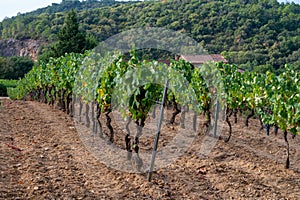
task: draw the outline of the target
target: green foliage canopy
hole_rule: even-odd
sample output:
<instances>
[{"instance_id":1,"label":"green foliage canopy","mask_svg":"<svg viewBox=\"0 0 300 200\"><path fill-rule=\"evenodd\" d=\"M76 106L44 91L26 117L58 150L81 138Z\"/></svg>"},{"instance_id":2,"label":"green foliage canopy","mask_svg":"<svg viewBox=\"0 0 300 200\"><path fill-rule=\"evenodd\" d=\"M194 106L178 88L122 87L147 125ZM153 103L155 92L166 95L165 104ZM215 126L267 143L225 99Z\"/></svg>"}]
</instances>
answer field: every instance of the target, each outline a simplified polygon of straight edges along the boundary
<instances>
[{"instance_id":1,"label":"green foliage canopy","mask_svg":"<svg viewBox=\"0 0 300 200\"><path fill-rule=\"evenodd\" d=\"M141 27L162 27L185 33L195 39L201 44L211 53L221 53L228 59L230 63L236 63L239 67L250 70L261 72L280 70L284 67L284 64L293 64L295 69L300 70L299 60L300 44L299 32L300 22L300 5L293 3L279 3L275 0L213 0L211 1L201 0L180 1L171 0L167 1L124 2L104 1L84 1L64 2L60 4L55 4L44 9L40 9L34 12L18 16L11 19L6 19L0 23L0 38L20 38L18 39L30 38L43 40L51 43L58 39L56 36L63 25L64 21L64 12L74 9L78 14L79 28L96 37L98 41L102 41L113 35L132 28Z\"/></svg>"},{"instance_id":2,"label":"green foliage canopy","mask_svg":"<svg viewBox=\"0 0 300 200\"><path fill-rule=\"evenodd\" d=\"M0 57L0 79L18 79L23 78L25 74L31 70L34 64L34 62L28 57L22 57L14 56L12 57Z\"/></svg>"}]
</instances>

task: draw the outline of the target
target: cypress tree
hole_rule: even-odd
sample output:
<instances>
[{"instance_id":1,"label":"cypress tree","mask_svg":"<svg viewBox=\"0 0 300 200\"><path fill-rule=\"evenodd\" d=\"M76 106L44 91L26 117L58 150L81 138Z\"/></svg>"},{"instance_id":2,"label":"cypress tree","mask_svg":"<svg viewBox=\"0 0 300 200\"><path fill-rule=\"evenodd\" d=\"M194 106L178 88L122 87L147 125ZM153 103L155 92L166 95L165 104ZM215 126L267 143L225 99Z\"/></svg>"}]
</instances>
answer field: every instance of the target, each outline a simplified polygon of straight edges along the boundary
<instances>
[{"instance_id":1,"label":"cypress tree","mask_svg":"<svg viewBox=\"0 0 300 200\"><path fill-rule=\"evenodd\" d=\"M80 31L79 29L79 25L77 16L75 11L73 10L67 14L64 23L62 27L59 31L57 35L57 37L58 41L56 43L44 48L42 51L43 53L39 56L38 61L41 62L48 62L51 56L52 57L56 58L65 55L65 53L72 53L70 52L78 53L82 53L86 50L92 49L97 46L98 41L97 40L93 35L88 33L87 35Z\"/></svg>"},{"instance_id":2,"label":"cypress tree","mask_svg":"<svg viewBox=\"0 0 300 200\"><path fill-rule=\"evenodd\" d=\"M55 46L56 56L58 57L64 55L65 53L69 53L73 52L78 53L83 53L86 48L86 40L85 36L79 29L79 25L78 20L76 14L74 10L71 10L73 11L69 12L66 18L63 26L60 30L58 34L58 42Z\"/></svg>"}]
</instances>

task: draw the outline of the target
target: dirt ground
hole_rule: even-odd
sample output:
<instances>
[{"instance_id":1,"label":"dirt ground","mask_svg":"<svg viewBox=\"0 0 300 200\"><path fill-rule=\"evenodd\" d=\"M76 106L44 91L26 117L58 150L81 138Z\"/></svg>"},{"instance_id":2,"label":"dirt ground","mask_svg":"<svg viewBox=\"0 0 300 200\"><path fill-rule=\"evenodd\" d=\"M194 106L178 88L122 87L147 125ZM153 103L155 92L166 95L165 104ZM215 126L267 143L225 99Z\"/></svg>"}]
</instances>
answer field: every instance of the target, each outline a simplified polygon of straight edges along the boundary
<instances>
[{"instance_id":1,"label":"dirt ground","mask_svg":"<svg viewBox=\"0 0 300 200\"><path fill-rule=\"evenodd\" d=\"M220 139L207 156L200 156L199 152L202 133L200 133L185 154L174 162L154 173L152 182L147 182L147 173L129 173L110 168L105 165L90 152L84 145L75 128L74 120L61 111L41 103L28 101L13 101L5 99L0 101L0 199L196 199L300 199L300 136L293 139L289 138L291 153L291 169L285 169L284 164L286 156L286 148L281 131L276 137L273 133L269 136L259 129L259 121L251 119L249 128L244 127L243 120L233 125L233 137L227 144ZM226 134L226 127L223 132Z\"/></svg>"}]
</instances>

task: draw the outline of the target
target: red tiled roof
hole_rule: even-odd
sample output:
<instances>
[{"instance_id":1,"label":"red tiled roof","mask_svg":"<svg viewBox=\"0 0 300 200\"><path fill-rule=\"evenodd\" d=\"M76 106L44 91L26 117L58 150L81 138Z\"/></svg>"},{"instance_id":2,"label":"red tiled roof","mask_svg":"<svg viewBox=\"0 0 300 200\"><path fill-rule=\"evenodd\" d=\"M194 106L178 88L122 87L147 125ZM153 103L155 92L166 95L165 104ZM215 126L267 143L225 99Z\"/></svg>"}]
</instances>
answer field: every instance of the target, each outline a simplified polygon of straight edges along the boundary
<instances>
[{"instance_id":1,"label":"red tiled roof","mask_svg":"<svg viewBox=\"0 0 300 200\"><path fill-rule=\"evenodd\" d=\"M220 62L221 61L225 63L227 63L227 61L222 55L218 54L211 54L212 57L215 62Z\"/></svg>"},{"instance_id":2,"label":"red tiled roof","mask_svg":"<svg viewBox=\"0 0 300 200\"><path fill-rule=\"evenodd\" d=\"M170 60L156 60L160 63L164 63L169 66L170 66Z\"/></svg>"},{"instance_id":3,"label":"red tiled roof","mask_svg":"<svg viewBox=\"0 0 300 200\"><path fill-rule=\"evenodd\" d=\"M222 55L218 54L209 54L211 55L207 54L208 55L202 54L204 55L181 55L181 58L191 63L192 64L201 64L212 61L217 62L221 61L225 63L227 63L227 61Z\"/></svg>"}]
</instances>

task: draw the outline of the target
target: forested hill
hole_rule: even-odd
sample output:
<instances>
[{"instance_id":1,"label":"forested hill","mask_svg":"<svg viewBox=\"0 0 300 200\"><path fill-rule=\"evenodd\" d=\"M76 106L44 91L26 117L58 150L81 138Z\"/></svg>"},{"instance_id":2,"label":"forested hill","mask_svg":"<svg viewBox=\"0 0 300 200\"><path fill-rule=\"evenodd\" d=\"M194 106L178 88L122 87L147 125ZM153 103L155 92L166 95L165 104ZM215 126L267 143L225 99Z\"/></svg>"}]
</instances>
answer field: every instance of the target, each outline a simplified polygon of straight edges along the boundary
<instances>
[{"instance_id":1,"label":"forested hill","mask_svg":"<svg viewBox=\"0 0 300 200\"><path fill-rule=\"evenodd\" d=\"M24 15L20 15L11 19L6 19L0 23L0 33L1 39L11 38L20 39L37 39L50 42L55 41L57 33L64 22L65 12L73 8L76 10L80 21L81 29L94 35L100 41L124 30L137 27L163 27L182 32L190 36L195 39L205 47L210 53L222 53L230 62L238 64L241 67L248 69L256 68L261 70L274 68L277 69L283 66L287 63L292 63L300 70L300 5L292 3L285 4L279 3L275 0L170 0L120 3L122 2L89 0L82 2L77 1L71 2L64 1L60 4L54 4L47 8L38 10Z\"/></svg>"},{"instance_id":2,"label":"forested hill","mask_svg":"<svg viewBox=\"0 0 300 200\"><path fill-rule=\"evenodd\" d=\"M59 12L63 12L70 11L70 9L74 9L78 11L91 9L103 7L108 6L119 5L117 4L133 3L131 2L123 2L112 0L87 0L83 1L75 0L62 0L62 2L60 4L54 3L50 6L43 8L38 9L35 11L29 13L26 15L30 15L49 14L54 14Z\"/></svg>"}]
</instances>

